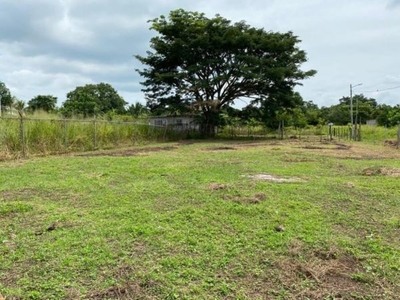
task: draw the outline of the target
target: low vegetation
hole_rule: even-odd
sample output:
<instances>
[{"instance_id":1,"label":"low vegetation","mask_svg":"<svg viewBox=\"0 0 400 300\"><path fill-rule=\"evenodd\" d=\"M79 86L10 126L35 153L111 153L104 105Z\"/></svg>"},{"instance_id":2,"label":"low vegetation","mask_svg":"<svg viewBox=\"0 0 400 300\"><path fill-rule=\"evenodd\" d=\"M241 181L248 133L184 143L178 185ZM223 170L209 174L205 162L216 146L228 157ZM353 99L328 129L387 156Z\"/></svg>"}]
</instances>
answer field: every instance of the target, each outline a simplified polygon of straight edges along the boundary
<instances>
[{"instance_id":1,"label":"low vegetation","mask_svg":"<svg viewBox=\"0 0 400 300\"><path fill-rule=\"evenodd\" d=\"M83 119L79 120L54 118L48 119L26 118L22 119L16 118L2 118L0 121L0 160L22 157L87 151L99 149L107 149L141 144L159 141L165 141L169 139L178 139L182 134L169 128L150 126L147 120L125 121L121 120Z\"/></svg>"},{"instance_id":2,"label":"low vegetation","mask_svg":"<svg viewBox=\"0 0 400 300\"><path fill-rule=\"evenodd\" d=\"M116 150L89 152L72 155L0 162L0 294L7 299L396 299L400 293L400 217L398 180L400 175L400 153L394 147L292 139L285 141L215 141L166 143Z\"/></svg>"},{"instance_id":3,"label":"low vegetation","mask_svg":"<svg viewBox=\"0 0 400 300\"><path fill-rule=\"evenodd\" d=\"M66 119L55 114L41 113L35 113L21 118L14 116L7 116L0 119L0 161L12 158L58 154L116 148L125 146L142 145L150 142L171 141L201 136L198 132L183 130L177 130L172 126L164 127L150 126L148 118L135 118L110 114L97 118ZM226 125L218 127L217 138L270 138L285 139L289 138L312 139L316 136L322 141L324 139L349 140L350 134L349 126L332 126L330 135L328 125L307 126L303 127L287 126L281 130L268 128L257 122L248 124L240 122ZM387 143L396 145L400 128L396 127L389 128L377 126L362 126L359 132L361 140L380 145Z\"/></svg>"}]
</instances>

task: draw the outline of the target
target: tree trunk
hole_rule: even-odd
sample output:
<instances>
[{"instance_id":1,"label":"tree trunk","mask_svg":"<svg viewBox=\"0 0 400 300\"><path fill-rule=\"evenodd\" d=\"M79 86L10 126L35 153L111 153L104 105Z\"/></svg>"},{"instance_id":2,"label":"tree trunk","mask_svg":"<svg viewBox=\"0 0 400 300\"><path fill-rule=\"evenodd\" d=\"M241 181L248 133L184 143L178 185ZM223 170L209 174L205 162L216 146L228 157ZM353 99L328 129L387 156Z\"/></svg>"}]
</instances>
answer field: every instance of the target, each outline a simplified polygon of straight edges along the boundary
<instances>
[{"instance_id":1,"label":"tree trunk","mask_svg":"<svg viewBox=\"0 0 400 300\"><path fill-rule=\"evenodd\" d=\"M203 136L208 138L211 137L215 136L215 113L211 111L205 111L203 115L201 127L201 133Z\"/></svg>"}]
</instances>

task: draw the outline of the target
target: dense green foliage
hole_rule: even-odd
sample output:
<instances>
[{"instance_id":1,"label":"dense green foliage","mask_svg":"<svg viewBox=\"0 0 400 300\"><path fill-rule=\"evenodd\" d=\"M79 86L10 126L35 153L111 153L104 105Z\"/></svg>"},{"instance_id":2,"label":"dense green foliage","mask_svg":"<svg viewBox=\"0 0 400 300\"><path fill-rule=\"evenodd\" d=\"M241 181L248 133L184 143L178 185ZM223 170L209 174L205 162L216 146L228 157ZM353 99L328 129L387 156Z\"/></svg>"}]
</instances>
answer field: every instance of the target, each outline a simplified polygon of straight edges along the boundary
<instances>
[{"instance_id":1,"label":"dense green foliage","mask_svg":"<svg viewBox=\"0 0 400 300\"><path fill-rule=\"evenodd\" d=\"M154 52L148 52L146 56L136 56L147 68L138 71L145 80L142 84L148 100L148 105L154 112L170 110L181 113L199 114L202 118L202 127L205 134L212 135L222 110L232 105L241 98L252 98L252 104L260 108L264 113L258 115L264 119L276 115L277 111L293 107L299 103L297 95L293 94L293 89L302 80L315 74L315 70L305 71L300 70L301 64L307 61L305 52L298 48L299 40L292 32L278 33L252 27L243 21L233 24L228 20L218 15L210 19L203 14L179 9L169 13L169 18L162 16L151 21L151 28L159 34L151 39L151 47Z\"/></svg>"},{"instance_id":2,"label":"dense green foliage","mask_svg":"<svg viewBox=\"0 0 400 300\"><path fill-rule=\"evenodd\" d=\"M63 104L61 110L64 115L74 115L80 114L86 117L92 116L113 111L120 114L125 113L125 106L127 103L110 84L104 83L98 84L90 84L79 87L67 94L67 99Z\"/></svg>"},{"instance_id":3,"label":"dense green foliage","mask_svg":"<svg viewBox=\"0 0 400 300\"><path fill-rule=\"evenodd\" d=\"M9 108L12 106L13 100L12 96L9 89L6 86L3 82L0 82L0 92L1 110L4 111L7 107Z\"/></svg>"},{"instance_id":4,"label":"dense green foliage","mask_svg":"<svg viewBox=\"0 0 400 300\"><path fill-rule=\"evenodd\" d=\"M32 99L27 103L28 105L28 110L32 111L41 110L49 113L55 110L56 108L57 101L57 97L50 95L38 95Z\"/></svg>"},{"instance_id":5,"label":"dense green foliage","mask_svg":"<svg viewBox=\"0 0 400 300\"><path fill-rule=\"evenodd\" d=\"M137 102L135 103L130 105L127 109L127 113L135 117L137 117L147 115L150 113L148 108L144 105L139 102Z\"/></svg>"}]
</instances>

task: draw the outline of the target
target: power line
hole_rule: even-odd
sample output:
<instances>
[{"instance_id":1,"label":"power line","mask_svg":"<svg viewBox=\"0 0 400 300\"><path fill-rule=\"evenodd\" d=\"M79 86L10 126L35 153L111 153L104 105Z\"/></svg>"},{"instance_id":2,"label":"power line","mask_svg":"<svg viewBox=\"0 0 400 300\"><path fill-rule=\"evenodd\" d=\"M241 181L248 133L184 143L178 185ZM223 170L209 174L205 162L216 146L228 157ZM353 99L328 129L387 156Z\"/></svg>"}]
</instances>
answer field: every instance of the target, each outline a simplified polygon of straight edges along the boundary
<instances>
[{"instance_id":1,"label":"power line","mask_svg":"<svg viewBox=\"0 0 400 300\"><path fill-rule=\"evenodd\" d=\"M392 87L390 88L382 89L378 90L380 89L369 91L360 91L360 93L365 93L380 92L390 90L392 90L400 88L400 84L399 86Z\"/></svg>"}]
</instances>

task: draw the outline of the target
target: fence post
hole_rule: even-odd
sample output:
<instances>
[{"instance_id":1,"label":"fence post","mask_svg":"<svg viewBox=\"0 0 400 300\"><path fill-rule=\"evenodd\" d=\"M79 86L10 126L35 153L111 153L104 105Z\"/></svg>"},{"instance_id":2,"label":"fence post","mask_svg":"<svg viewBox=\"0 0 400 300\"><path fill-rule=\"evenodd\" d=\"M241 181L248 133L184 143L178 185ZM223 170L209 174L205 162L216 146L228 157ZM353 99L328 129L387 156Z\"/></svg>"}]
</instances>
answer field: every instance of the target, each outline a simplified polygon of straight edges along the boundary
<instances>
[{"instance_id":1,"label":"fence post","mask_svg":"<svg viewBox=\"0 0 400 300\"><path fill-rule=\"evenodd\" d=\"M384 137L383 143L385 144L386 138L387 140L387 127L385 124Z\"/></svg>"},{"instance_id":2,"label":"fence post","mask_svg":"<svg viewBox=\"0 0 400 300\"><path fill-rule=\"evenodd\" d=\"M20 139L22 147L22 157L25 158L26 151L25 146L25 141L24 124L23 116L24 115L20 114Z\"/></svg>"},{"instance_id":3,"label":"fence post","mask_svg":"<svg viewBox=\"0 0 400 300\"><path fill-rule=\"evenodd\" d=\"M97 147L97 129L96 118L96 114L94 117L94 148L96 151Z\"/></svg>"},{"instance_id":4,"label":"fence post","mask_svg":"<svg viewBox=\"0 0 400 300\"><path fill-rule=\"evenodd\" d=\"M64 146L66 152L67 150L68 145L67 134L67 122L65 118L63 119L63 123L64 139Z\"/></svg>"},{"instance_id":5,"label":"fence post","mask_svg":"<svg viewBox=\"0 0 400 300\"><path fill-rule=\"evenodd\" d=\"M279 126L278 131L279 139L283 140L284 138L284 121L282 120L280 121L279 122Z\"/></svg>"},{"instance_id":6,"label":"fence post","mask_svg":"<svg viewBox=\"0 0 400 300\"><path fill-rule=\"evenodd\" d=\"M115 146L117 147L120 143L120 137L121 125L121 121L118 121L116 124L116 131Z\"/></svg>"},{"instance_id":7,"label":"fence post","mask_svg":"<svg viewBox=\"0 0 400 300\"><path fill-rule=\"evenodd\" d=\"M167 131L168 124L165 124L165 126L163 140L166 141Z\"/></svg>"},{"instance_id":8,"label":"fence post","mask_svg":"<svg viewBox=\"0 0 400 300\"><path fill-rule=\"evenodd\" d=\"M396 148L399 149L400 137L400 125L398 126L397 137L397 144Z\"/></svg>"},{"instance_id":9,"label":"fence post","mask_svg":"<svg viewBox=\"0 0 400 300\"><path fill-rule=\"evenodd\" d=\"M133 124L133 129L131 139L132 137L132 144L135 145L135 138L136 140L135 133L136 132L135 125L137 124Z\"/></svg>"}]
</instances>

